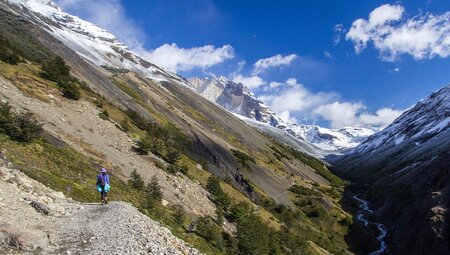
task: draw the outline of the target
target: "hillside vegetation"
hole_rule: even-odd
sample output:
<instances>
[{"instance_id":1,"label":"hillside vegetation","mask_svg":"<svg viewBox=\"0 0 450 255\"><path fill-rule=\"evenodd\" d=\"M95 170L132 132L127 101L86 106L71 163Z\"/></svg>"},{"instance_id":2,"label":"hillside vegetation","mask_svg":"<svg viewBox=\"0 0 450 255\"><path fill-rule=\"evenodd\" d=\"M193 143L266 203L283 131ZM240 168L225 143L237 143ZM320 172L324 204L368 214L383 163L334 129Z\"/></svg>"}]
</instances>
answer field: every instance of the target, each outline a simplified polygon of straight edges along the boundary
<instances>
[{"instance_id":1,"label":"hillside vegetation","mask_svg":"<svg viewBox=\"0 0 450 255\"><path fill-rule=\"evenodd\" d=\"M111 199L130 202L146 215L169 226L173 233L207 254L324 254L323 249L334 254L347 254L349 245L344 241L352 221L351 215L344 211L340 204L346 183L331 173L323 162L286 146L247 126L233 116L186 88L167 82L157 83L131 72L100 71L88 64L75 65L77 59L69 57L73 52L61 45L53 53L39 40L52 40L43 36L36 39L35 33L38 28L27 22L11 22L13 15L1 10L0 35L2 46L0 53L0 75L11 83L31 101L57 109L66 99L72 104L83 104L89 111L98 112L99 123L103 123L133 141L133 154L125 157L135 157L149 165L156 166L158 173L163 172L166 179L185 180L193 186L198 185L207 190L216 211L209 215L196 213L201 208L189 208L190 202L164 204L165 192L175 192L172 186L163 185L161 179L149 175L146 168L127 168L95 148L95 142L76 137L78 130L71 133L56 133L52 123L41 119L36 119L28 112L39 111L32 108L20 109L25 105L0 93L2 99L6 99L13 108L2 102L0 120L10 124L1 126L0 143L3 153L24 173L50 187L82 202L96 202L98 195L94 189L96 172L102 165L110 169L112 184ZM86 73L96 73L97 79L88 79ZM23 136L27 132L34 135Z\"/></svg>"}]
</instances>

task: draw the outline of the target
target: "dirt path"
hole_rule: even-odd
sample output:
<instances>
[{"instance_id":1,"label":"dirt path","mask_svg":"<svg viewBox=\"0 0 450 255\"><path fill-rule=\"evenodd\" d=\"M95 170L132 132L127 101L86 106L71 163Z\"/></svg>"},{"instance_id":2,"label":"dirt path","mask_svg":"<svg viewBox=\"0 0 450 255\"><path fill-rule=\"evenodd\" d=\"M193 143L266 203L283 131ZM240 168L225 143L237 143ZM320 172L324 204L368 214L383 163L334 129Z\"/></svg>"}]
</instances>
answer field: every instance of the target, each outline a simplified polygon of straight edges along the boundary
<instances>
[{"instance_id":1,"label":"dirt path","mask_svg":"<svg viewBox=\"0 0 450 255\"><path fill-rule=\"evenodd\" d=\"M56 192L31 179L18 170L11 169L4 161L0 159L0 254L201 254L196 250L190 247L183 241L171 234L170 230L139 212L136 208L125 202L113 202L107 205L91 204L82 204L65 197L61 192Z\"/></svg>"}]
</instances>

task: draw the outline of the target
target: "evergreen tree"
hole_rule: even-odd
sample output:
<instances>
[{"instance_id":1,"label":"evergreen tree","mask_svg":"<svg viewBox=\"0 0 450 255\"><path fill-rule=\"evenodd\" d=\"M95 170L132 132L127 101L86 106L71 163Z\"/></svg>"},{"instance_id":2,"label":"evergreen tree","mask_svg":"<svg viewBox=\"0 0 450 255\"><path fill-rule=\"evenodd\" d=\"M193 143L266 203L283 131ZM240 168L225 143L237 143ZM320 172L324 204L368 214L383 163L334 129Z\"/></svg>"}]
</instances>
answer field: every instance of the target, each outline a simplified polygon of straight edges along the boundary
<instances>
[{"instance_id":1,"label":"evergreen tree","mask_svg":"<svg viewBox=\"0 0 450 255\"><path fill-rule=\"evenodd\" d=\"M161 192L161 187L156 176L153 176L148 184L147 184L145 192L146 192L146 204L147 208L152 208L161 203L161 202L163 195L162 190Z\"/></svg>"},{"instance_id":2,"label":"evergreen tree","mask_svg":"<svg viewBox=\"0 0 450 255\"><path fill-rule=\"evenodd\" d=\"M41 74L42 77L55 82L60 83L66 83L70 81L71 80L70 69L70 68L60 56L57 56L47 61L42 65L42 69L43 71Z\"/></svg>"},{"instance_id":3,"label":"evergreen tree","mask_svg":"<svg viewBox=\"0 0 450 255\"><path fill-rule=\"evenodd\" d=\"M137 190L142 190L144 187L144 182L142 178L137 172L135 169L134 169L130 175L130 177L128 181L128 184L133 188Z\"/></svg>"},{"instance_id":4,"label":"evergreen tree","mask_svg":"<svg viewBox=\"0 0 450 255\"><path fill-rule=\"evenodd\" d=\"M179 204L176 204L172 206L172 208L174 212L174 220L177 225L182 226L185 221L186 217L186 212L183 206Z\"/></svg>"}]
</instances>

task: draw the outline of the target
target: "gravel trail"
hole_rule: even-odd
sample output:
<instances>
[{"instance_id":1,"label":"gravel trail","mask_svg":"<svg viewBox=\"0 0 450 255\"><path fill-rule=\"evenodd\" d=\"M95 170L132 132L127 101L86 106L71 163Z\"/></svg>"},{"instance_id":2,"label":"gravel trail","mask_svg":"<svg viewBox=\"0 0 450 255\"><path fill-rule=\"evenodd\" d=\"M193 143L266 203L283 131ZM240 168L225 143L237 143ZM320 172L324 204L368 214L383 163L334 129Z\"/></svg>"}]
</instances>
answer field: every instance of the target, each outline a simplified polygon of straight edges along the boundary
<instances>
[{"instance_id":1,"label":"gravel trail","mask_svg":"<svg viewBox=\"0 0 450 255\"><path fill-rule=\"evenodd\" d=\"M78 203L28 177L18 170L13 169L0 158L0 254L119 254L201 254L196 249L192 248L183 241L174 236L169 229L147 217L130 204L123 202L112 202L107 205Z\"/></svg>"}]
</instances>

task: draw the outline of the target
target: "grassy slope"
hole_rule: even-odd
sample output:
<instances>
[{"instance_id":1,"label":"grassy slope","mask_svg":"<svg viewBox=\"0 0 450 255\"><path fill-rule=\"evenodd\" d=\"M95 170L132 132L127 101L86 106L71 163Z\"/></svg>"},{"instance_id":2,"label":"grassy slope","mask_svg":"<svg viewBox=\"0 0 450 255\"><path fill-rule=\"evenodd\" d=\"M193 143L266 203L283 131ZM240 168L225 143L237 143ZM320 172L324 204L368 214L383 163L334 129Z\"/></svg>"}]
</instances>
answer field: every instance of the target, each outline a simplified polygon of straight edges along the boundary
<instances>
[{"instance_id":1,"label":"grassy slope","mask_svg":"<svg viewBox=\"0 0 450 255\"><path fill-rule=\"evenodd\" d=\"M77 200L88 202L97 201L97 194L93 188L95 172L99 165L106 164L84 156L69 147L58 147L43 141L39 141L32 144L20 144L12 141L2 135L1 140L1 148L7 150L7 154L20 169L32 177L53 188L67 193L67 187L71 186L70 196ZM339 188L334 188L318 186L314 188L319 191L320 196L332 201L332 207L327 209L325 213L318 217L306 217L308 210L324 207L315 198L308 196L294 195L293 200L306 200L311 201L312 205L302 206L296 206L294 235L298 235L303 244L303 248L309 250L313 254L317 249L307 243L311 241L326 249L338 253L348 246L342 240L348 228L335 223L348 215L338 206L339 194L343 191ZM335 178L319 161L293 151L277 143L277 151L269 151L265 150L253 151L243 145L240 139L220 126L210 121L205 115L186 104L182 104L184 109L194 118L210 127L234 147L255 158L257 164L261 164L278 173L288 176L289 174L281 160L274 156L274 153L282 152L286 160L298 160L309 165L335 185L341 185L340 180ZM0 74L12 81L20 89L28 95L43 101L48 101L48 93L58 94L57 85L39 77L40 68L38 64L24 63L17 65L9 65L0 61ZM162 221L171 226L173 231L184 239L210 254L219 254L218 250L194 234L188 234L181 228L174 224L171 211L167 208L160 208L152 212L146 212L154 218ZM113 178L115 190L112 198L131 202L139 208L143 201L142 195L129 187L117 178ZM276 229L281 229L280 217L275 210L273 205L263 203L263 208L259 210L260 217ZM125 120L132 122L124 112L108 101L103 100L102 108L107 111L110 119L116 123L120 123ZM151 115L175 136L184 137L179 128L158 112L145 104ZM196 168L196 162L187 157L183 157L190 167L188 176L204 185L210 173ZM22 35L32 42L28 44L23 49L27 51L23 56L29 56L36 48L42 59L48 58L49 52L30 37ZM113 78L117 87L142 104L142 97L132 86ZM222 187L234 201L244 201L252 203L248 198L229 184L222 182ZM132 123L128 133L133 137L141 137L144 133ZM95 103L102 98L88 91L84 91L83 96ZM333 192L338 194L337 198L332 198L327 189L334 189ZM269 200L263 191L259 190L261 197ZM26 34L24 30L19 28L20 33ZM10 31L1 30L7 35Z\"/></svg>"}]
</instances>

